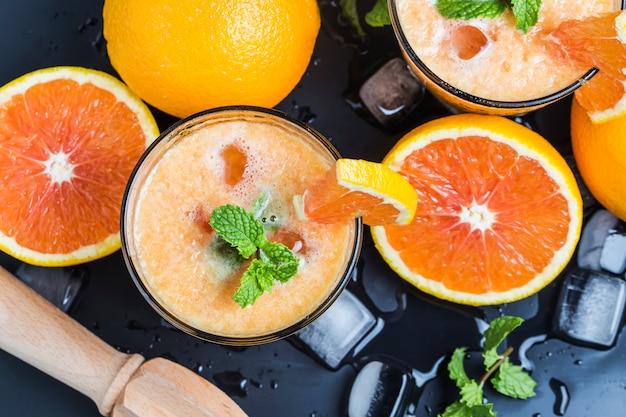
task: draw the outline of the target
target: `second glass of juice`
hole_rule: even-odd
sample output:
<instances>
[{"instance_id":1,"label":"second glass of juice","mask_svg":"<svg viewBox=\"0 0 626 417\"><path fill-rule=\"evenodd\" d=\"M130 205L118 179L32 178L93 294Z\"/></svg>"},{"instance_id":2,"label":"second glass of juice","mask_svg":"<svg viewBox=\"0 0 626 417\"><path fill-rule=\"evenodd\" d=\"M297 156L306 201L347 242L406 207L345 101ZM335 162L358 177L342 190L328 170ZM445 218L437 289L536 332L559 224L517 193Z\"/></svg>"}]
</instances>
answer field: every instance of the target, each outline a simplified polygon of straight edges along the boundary
<instances>
[{"instance_id":1,"label":"second glass of juice","mask_svg":"<svg viewBox=\"0 0 626 417\"><path fill-rule=\"evenodd\" d=\"M581 19L586 16L620 9L621 1L611 0L543 0L540 8L538 22L525 33L517 29L514 14L508 9L501 15L494 18L475 18L468 20L447 19L438 12L435 0L389 0L389 9L393 28L405 59L412 70L430 91L443 102L451 106L451 110L501 115L514 115L533 111L566 97L594 75L596 70L581 71L565 65L555 57L551 56L546 45L549 35L562 21L569 19Z\"/></svg>"},{"instance_id":2,"label":"second glass of juice","mask_svg":"<svg viewBox=\"0 0 626 417\"><path fill-rule=\"evenodd\" d=\"M310 323L328 308L347 284L359 256L362 228L360 220L334 224L322 224L298 220L291 201L295 195L303 193L307 186L321 178L340 156L334 147L318 132L278 111L252 107L228 107L203 112L181 121L162 134L146 152L133 172L123 201L121 230L123 256L132 277L142 294L158 313L177 328L202 339L222 344L245 345L268 342L288 336ZM258 218L266 227L269 240L282 243L291 249L300 262L297 274L285 283L275 283L270 292L265 292L251 305L242 308L233 298L246 264L236 257L229 245L216 236L209 224L210 214L218 206L233 204L252 212L254 201L265 201L265 206Z\"/></svg>"}]
</instances>

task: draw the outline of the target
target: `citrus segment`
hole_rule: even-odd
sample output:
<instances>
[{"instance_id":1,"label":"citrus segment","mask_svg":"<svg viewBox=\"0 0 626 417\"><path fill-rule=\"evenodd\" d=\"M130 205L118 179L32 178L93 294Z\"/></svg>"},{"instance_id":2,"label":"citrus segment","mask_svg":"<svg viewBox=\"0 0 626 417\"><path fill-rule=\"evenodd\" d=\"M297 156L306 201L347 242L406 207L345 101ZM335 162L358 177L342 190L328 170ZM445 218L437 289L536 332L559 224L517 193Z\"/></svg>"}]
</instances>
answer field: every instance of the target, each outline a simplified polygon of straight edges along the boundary
<instances>
[{"instance_id":1,"label":"citrus segment","mask_svg":"<svg viewBox=\"0 0 626 417\"><path fill-rule=\"evenodd\" d=\"M626 176L622 173L626 172L626 123L626 114L601 124L593 123L586 111L577 100L573 100L571 112L571 134L573 154L581 176L589 190L599 203L618 217L626 222Z\"/></svg>"},{"instance_id":2,"label":"citrus segment","mask_svg":"<svg viewBox=\"0 0 626 417\"><path fill-rule=\"evenodd\" d=\"M392 223L401 224L406 224L410 222L415 212L417 203L417 194L409 182L400 175L382 164L368 161L343 158L338 160L335 166L328 171L324 178L306 189L303 195L293 198L296 209L302 219L324 223L339 222L361 217L364 223L370 225L379 225Z\"/></svg>"},{"instance_id":3,"label":"citrus segment","mask_svg":"<svg viewBox=\"0 0 626 417\"><path fill-rule=\"evenodd\" d=\"M413 221L407 226L392 225L378 226L371 229L376 247L391 267L403 278L425 292L457 303L479 305L510 302L532 294L551 282L567 264L572 255L578 240L582 221L582 203L575 179L566 162L548 142L536 133L510 120L501 117L465 114L441 118L418 127L403 137L386 156L382 162L406 177L417 191L419 204Z\"/></svg>"},{"instance_id":4,"label":"citrus segment","mask_svg":"<svg viewBox=\"0 0 626 417\"><path fill-rule=\"evenodd\" d=\"M103 10L103 30L111 63L127 85L144 100L164 112L179 117L186 117L199 111L226 105L252 105L272 108L288 95L304 75L312 55L321 23L318 5L315 0L219 0L180 2L169 0L105 0Z\"/></svg>"},{"instance_id":5,"label":"citrus segment","mask_svg":"<svg viewBox=\"0 0 626 417\"><path fill-rule=\"evenodd\" d=\"M618 11L578 20L568 20L563 22L550 35L550 46L554 54L567 64L583 70L596 68L600 71L575 92L577 99L589 113L592 120L596 123L600 123L616 117L626 112L626 11Z\"/></svg>"},{"instance_id":6,"label":"citrus segment","mask_svg":"<svg viewBox=\"0 0 626 417\"><path fill-rule=\"evenodd\" d=\"M119 217L123 192L134 165L148 145L159 133L155 121L146 106L118 80L102 72L76 67L55 67L29 73L0 88L0 177L3 181L0 202L0 249L29 263L43 265L71 265L104 256L120 248Z\"/></svg>"}]
</instances>

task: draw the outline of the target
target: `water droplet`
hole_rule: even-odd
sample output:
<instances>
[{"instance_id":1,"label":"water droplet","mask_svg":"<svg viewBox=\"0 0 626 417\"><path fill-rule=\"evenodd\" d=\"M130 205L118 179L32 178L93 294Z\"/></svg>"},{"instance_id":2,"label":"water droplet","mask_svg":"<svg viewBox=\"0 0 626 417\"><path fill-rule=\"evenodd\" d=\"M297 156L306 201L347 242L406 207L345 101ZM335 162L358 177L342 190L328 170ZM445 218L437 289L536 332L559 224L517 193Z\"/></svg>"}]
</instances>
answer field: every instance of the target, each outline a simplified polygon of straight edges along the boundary
<instances>
[{"instance_id":1,"label":"water droplet","mask_svg":"<svg viewBox=\"0 0 626 417\"><path fill-rule=\"evenodd\" d=\"M577 365L582 365L583 361L582 363L582 360L578 359L574 361L574 364Z\"/></svg>"},{"instance_id":2,"label":"water droplet","mask_svg":"<svg viewBox=\"0 0 626 417\"><path fill-rule=\"evenodd\" d=\"M550 378L549 384L555 395L555 401L553 407L553 413L559 416L564 416L567 409L569 405L570 399L570 395L567 386L561 381L555 378Z\"/></svg>"},{"instance_id":3,"label":"water droplet","mask_svg":"<svg viewBox=\"0 0 626 417\"><path fill-rule=\"evenodd\" d=\"M106 46L107 44L102 31L99 31L95 36L90 42L93 48L101 55L106 55L107 51Z\"/></svg>"},{"instance_id":4,"label":"water droplet","mask_svg":"<svg viewBox=\"0 0 626 417\"><path fill-rule=\"evenodd\" d=\"M311 106L303 106L294 101L292 103L295 114L295 118L310 125L314 121L317 115L311 111Z\"/></svg>"},{"instance_id":5,"label":"water droplet","mask_svg":"<svg viewBox=\"0 0 626 417\"><path fill-rule=\"evenodd\" d=\"M79 33L83 33L89 26L94 26L98 23L97 19L90 17L89 17L82 23L77 28Z\"/></svg>"},{"instance_id":6,"label":"water droplet","mask_svg":"<svg viewBox=\"0 0 626 417\"><path fill-rule=\"evenodd\" d=\"M193 369L196 373L202 373L204 369L204 367L201 363L197 362Z\"/></svg>"},{"instance_id":7,"label":"water droplet","mask_svg":"<svg viewBox=\"0 0 626 417\"><path fill-rule=\"evenodd\" d=\"M270 385L271 389L277 389L278 387L278 382L276 380L272 380Z\"/></svg>"},{"instance_id":8,"label":"water droplet","mask_svg":"<svg viewBox=\"0 0 626 417\"><path fill-rule=\"evenodd\" d=\"M214 378L218 386L229 395L232 396L244 397L247 396L247 388L248 380L240 372L236 371L224 371L214 375Z\"/></svg>"},{"instance_id":9,"label":"water droplet","mask_svg":"<svg viewBox=\"0 0 626 417\"><path fill-rule=\"evenodd\" d=\"M542 417L541 414L542 413L534 413L532 417Z\"/></svg>"}]
</instances>

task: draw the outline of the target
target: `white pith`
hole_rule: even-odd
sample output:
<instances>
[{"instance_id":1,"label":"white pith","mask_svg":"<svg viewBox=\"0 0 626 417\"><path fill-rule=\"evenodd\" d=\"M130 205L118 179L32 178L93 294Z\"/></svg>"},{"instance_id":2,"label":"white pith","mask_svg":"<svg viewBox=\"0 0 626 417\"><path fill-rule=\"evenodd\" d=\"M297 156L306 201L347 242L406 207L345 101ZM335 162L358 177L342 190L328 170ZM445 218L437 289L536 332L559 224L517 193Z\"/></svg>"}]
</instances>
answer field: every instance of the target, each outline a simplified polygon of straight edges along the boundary
<instances>
[{"instance_id":1,"label":"white pith","mask_svg":"<svg viewBox=\"0 0 626 417\"><path fill-rule=\"evenodd\" d=\"M55 153L50 153L48 160L44 161L45 170L44 173L49 175L53 184L60 184L64 182L71 182L74 177L74 171L75 165L71 163L69 159L70 155L62 151Z\"/></svg>"},{"instance_id":2,"label":"white pith","mask_svg":"<svg viewBox=\"0 0 626 417\"><path fill-rule=\"evenodd\" d=\"M459 216L459 220L464 223L468 223L471 227L471 231L478 230L484 232L491 229L492 225L496 222L496 217L495 213L491 212L486 204L478 205L475 200L471 205L462 207Z\"/></svg>"}]
</instances>

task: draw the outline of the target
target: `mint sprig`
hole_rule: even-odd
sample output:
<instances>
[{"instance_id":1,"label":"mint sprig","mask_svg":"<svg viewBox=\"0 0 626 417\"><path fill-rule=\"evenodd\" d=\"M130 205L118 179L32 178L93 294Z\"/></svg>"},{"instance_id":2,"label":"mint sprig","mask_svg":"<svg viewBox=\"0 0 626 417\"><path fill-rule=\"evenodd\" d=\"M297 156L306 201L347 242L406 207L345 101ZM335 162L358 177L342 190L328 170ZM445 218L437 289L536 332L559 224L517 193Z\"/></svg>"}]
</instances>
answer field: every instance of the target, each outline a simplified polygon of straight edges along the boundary
<instances>
[{"instance_id":1,"label":"mint sprig","mask_svg":"<svg viewBox=\"0 0 626 417\"><path fill-rule=\"evenodd\" d=\"M365 13L364 19L367 24L372 27L383 27L391 24L391 21L386 0L376 0L376 2L372 7L372 9ZM361 23L359 16L357 4L357 0L339 0L339 4L342 14L356 31L360 37L364 37L366 34Z\"/></svg>"},{"instance_id":2,"label":"mint sprig","mask_svg":"<svg viewBox=\"0 0 626 417\"><path fill-rule=\"evenodd\" d=\"M240 285L232 297L243 308L254 303L264 292L270 292L275 281L285 282L297 274L299 262L291 250L281 243L272 242L267 239L263 223L257 218L263 204L256 201L254 207L254 213L249 212L241 207L229 204L214 209L209 222L211 226L218 236L235 248L242 257L248 259L255 255L240 280Z\"/></svg>"},{"instance_id":3,"label":"mint sprig","mask_svg":"<svg viewBox=\"0 0 626 417\"><path fill-rule=\"evenodd\" d=\"M436 6L440 14L445 17L451 19L467 20L479 17L493 18L501 15L510 6L516 20L516 28L527 34L529 28L537 23L542 0L514 0L510 2L503 0L437 0Z\"/></svg>"},{"instance_id":4,"label":"mint sprig","mask_svg":"<svg viewBox=\"0 0 626 417\"><path fill-rule=\"evenodd\" d=\"M382 27L391 24L391 21L388 9L387 0L377 0L373 7L370 11L366 13L365 18L366 23L373 27Z\"/></svg>"},{"instance_id":5,"label":"mint sprig","mask_svg":"<svg viewBox=\"0 0 626 417\"><path fill-rule=\"evenodd\" d=\"M484 338L483 347L483 361L486 371L478 381L470 378L466 373L463 362L466 355L466 349L462 347L455 349L448 364L449 377L454 381L460 392L460 399L449 405L439 417L495 417L497 413L493 409L493 404L484 402L483 388L486 381L490 380L493 386L499 393L513 398L524 399L534 396L536 383L520 366L511 363L509 356L513 349L509 346L502 354L498 353L498 349L502 343L511 332L524 322L522 318L510 316L505 316L493 320L483 334Z\"/></svg>"}]
</instances>

